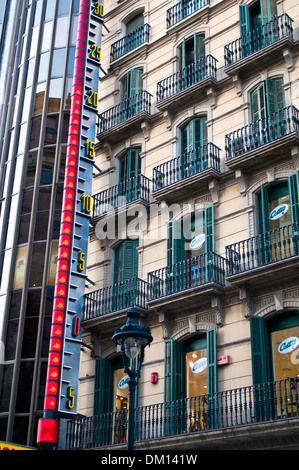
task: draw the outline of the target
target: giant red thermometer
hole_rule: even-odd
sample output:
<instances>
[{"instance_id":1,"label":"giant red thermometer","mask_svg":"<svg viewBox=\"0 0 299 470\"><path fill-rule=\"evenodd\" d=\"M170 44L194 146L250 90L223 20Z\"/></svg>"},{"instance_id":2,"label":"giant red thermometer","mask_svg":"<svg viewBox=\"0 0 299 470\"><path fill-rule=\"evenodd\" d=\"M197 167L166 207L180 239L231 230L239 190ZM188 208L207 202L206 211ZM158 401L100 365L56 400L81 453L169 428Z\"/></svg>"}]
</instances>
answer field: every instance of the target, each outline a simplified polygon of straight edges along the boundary
<instances>
[{"instance_id":1,"label":"giant red thermometer","mask_svg":"<svg viewBox=\"0 0 299 470\"><path fill-rule=\"evenodd\" d=\"M80 153L84 137L82 133L82 122L91 111L84 109L86 88L85 83L88 54L90 18L100 20L103 15L103 5L90 0L80 0L71 102L63 193L62 210L56 275L49 349L48 364L44 403L44 417L39 420L37 442L40 448L45 449L53 448L58 443L59 417L72 411L74 407L76 386L72 383L72 379L76 373L78 378L78 357L80 353L80 325L82 310L82 301L85 283L84 268L84 260L82 248L77 246L76 239L82 239L82 243L87 243L89 224L89 219L85 217L85 221L81 222L82 214L77 215L78 211L77 202L79 193L84 191L78 183L81 164ZM85 170L90 167L88 186L91 186L92 170L92 162L87 161ZM85 136L89 145L95 132L91 128L91 134ZM80 235L76 233L76 226L84 227L85 232ZM72 296L71 291L75 283L78 293ZM74 269L74 260L77 256L78 263ZM74 281L74 276L78 276L79 282ZM92 123L95 119L91 119L87 116L88 120ZM97 74L95 74L95 81L97 86ZM97 110L93 109L93 115ZM70 305L73 301L74 307Z\"/></svg>"}]
</instances>

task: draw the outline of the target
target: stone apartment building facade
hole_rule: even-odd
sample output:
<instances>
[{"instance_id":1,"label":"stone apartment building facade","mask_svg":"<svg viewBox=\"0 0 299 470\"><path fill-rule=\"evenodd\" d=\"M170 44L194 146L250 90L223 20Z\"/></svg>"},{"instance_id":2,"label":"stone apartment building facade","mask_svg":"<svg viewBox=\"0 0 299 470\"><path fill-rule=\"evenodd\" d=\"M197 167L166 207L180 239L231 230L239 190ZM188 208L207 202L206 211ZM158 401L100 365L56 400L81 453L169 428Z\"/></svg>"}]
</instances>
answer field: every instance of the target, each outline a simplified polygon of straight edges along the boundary
<instances>
[{"instance_id":1,"label":"stone apartment building facade","mask_svg":"<svg viewBox=\"0 0 299 470\"><path fill-rule=\"evenodd\" d=\"M299 113L298 5L295 0L237 0L141 1L107 0L105 4L105 30L102 40L102 73L99 85L98 116L85 302L78 410L84 416L71 426L70 435L74 436L79 429L87 431L77 445L81 448L111 446L125 448L128 389L122 380L124 374L120 354L112 340L114 328L125 324L127 310L133 306L140 310L140 323L151 328L153 343L146 349L137 395L135 449L142 449L299 448L299 423L297 418L299 359L299 294L298 265L299 181L298 177Z\"/></svg>"}]
</instances>

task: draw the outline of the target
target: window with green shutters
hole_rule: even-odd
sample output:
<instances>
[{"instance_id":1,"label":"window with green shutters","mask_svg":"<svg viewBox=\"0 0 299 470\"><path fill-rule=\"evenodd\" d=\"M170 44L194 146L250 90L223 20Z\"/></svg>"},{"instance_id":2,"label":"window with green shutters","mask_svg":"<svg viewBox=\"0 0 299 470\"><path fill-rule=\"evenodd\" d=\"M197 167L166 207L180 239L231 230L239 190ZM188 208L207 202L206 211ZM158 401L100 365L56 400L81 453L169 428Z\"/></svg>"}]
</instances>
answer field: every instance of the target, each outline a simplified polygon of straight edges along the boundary
<instances>
[{"instance_id":1,"label":"window with green shutters","mask_svg":"<svg viewBox=\"0 0 299 470\"><path fill-rule=\"evenodd\" d=\"M141 92L143 89L142 73L143 73L141 69L131 69L125 76L122 83L123 83L123 99L125 100L131 98Z\"/></svg>"},{"instance_id":2,"label":"window with green shutters","mask_svg":"<svg viewBox=\"0 0 299 470\"><path fill-rule=\"evenodd\" d=\"M297 225L299 222L299 176L298 171L293 173L288 177L288 182L290 201L291 211L292 223Z\"/></svg>"},{"instance_id":3,"label":"window with green shutters","mask_svg":"<svg viewBox=\"0 0 299 470\"><path fill-rule=\"evenodd\" d=\"M141 167L140 148L131 149L120 159L119 176L119 196L125 196L127 203L136 200L139 196L141 192L141 181L140 177L141 173Z\"/></svg>"},{"instance_id":4,"label":"window with green shutters","mask_svg":"<svg viewBox=\"0 0 299 470\"><path fill-rule=\"evenodd\" d=\"M126 23L126 35L130 35L131 34L139 28L143 26L144 24L144 18L143 13L141 13L135 16Z\"/></svg>"},{"instance_id":5,"label":"window with green shutters","mask_svg":"<svg viewBox=\"0 0 299 470\"><path fill-rule=\"evenodd\" d=\"M273 79L268 78L254 89L251 95L251 117L253 125L252 130L254 137L261 145L282 136L284 133L284 127L285 118L283 109L285 105L284 100L283 80L281 78Z\"/></svg>"},{"instance_id":6,"label":"window with green shutters","mask_svg":"<svg viewBox=\"0 0 299 470\"><path fill-rule=\"evenodd\" d=\"M204 40L205 38L203 34L198 34L194 33L194 35L186 39L184 37L180 50L181 69L189 66L196 62L205 57L205 47Z\"/></svg>"},{"instance_id":7,"label":"window with green shutters","mask_svg":"<svg viewBox=\"0 0 299 470\"><path fill-rule=\"evenodd\" d=\"M287 399L295 394L291 389L293 379L296 379L298 370L297 361L292 355L293 351L280 350L280 346L285 342L289 342L290 338L299 337L299 321L298 312L294 311L284 311L277 315L269 317L268 321L265 317L250 316L251 351L253 392L253 412L256 421L266 421L272 419L273 416L287 416L288 411L287 407L292 407L292 400Z\"/></svg>"},{"instance_id":8,"label":"window with green shutters","mask_svg":"<svg viewBox=\"0 0 299 470\"><path fill-rule=\"evenodd\" d=\"M111 412L113 407L113 372L111 363L109 360L102 358L97 358L95 365L95 378L94 401L94 415L99 415L104 413Z\"/></svg>"},{"instance_id":9,"label":"window with green shutters","mask_svg":"<svg viewBox=\"0 0 299 470\"><path fill-rule=\"evenodd\" d=\"M186 242L184 234L184 229L186 229L188 237L192 234L197 235L202 233L204 237L204 241L201 247L201 253L215 252L214 233L214 205L205 206L203 213L203 218L198 215L191 214L190 220L185 224L180 220L170 220L168 223L167 246L167 265L171 266L192 256L192 251L187 247L186 249ZM188 246L190 241L188 240Z\"/></svg>"},{"instance_id":10,"label":"window with green shutters","mask_svg":"<svg viewBox=\"0 0 299 470\"><path fill-rule=\"evenodd\" d=\"M141 169L140 148L135 149L130 149L120 160L119 182L121 183L141 174Z\"/></svg>"},{"instance_id":11,"label":"window with green shutters","mask_svg":"<svg viewBox=\"0 0 299 470\"><path fill-rule=\"evenodd\" d=\"M242 50L243 56L246 56L272 43L275 39L275 34L277 34L274 27L271 28L268 24L277 14L277 9L275 0L260 0L250 5L245 4L239 6L240 27Z\"/></svg>"},{"instance_id":12,"label":"window with green shutters","mask_svg":"<svg viewBox=\"0 0 299 470\"><path fill-rule=\"evenodd\" d=\"M255 89L251 94L251 116L253 122L265 118L265 116L272 114L276 112L284 107L284 98L283 81L281 78L273 79L268 78L263 82L255 88Z\"/></svg>"},{"instance_id":13,"label":"window with green shutters","mask_svg":"<svg viewBox=\"0 0 299 470\"><path fill-rule=\"evenodd\" d=\"M194 151L197 147L201 147L207 143L207 128L206 124L207 118L206 116L201 116L203 117L196 118L189 122L187 125L182 128L181 135L181 141L182 147L181 145L182 154Z\"/></svg>"},{"instance_id":14,"label":"window with green shutters","mask_svg":"<svg viewBox=\"0 0 299 470\"><path fill-rule=\"evenodd\" d=\"M261 257L264 264L269 263L274 260L280 259L292 256L298 253L298 242L297 238L298 234L299 214L299 184L298 171L288 176L288 180L283 181L267 186L262 186L258 200L259 216L259 230L261 235Z\"/></svg>"},{"instance_id":15,"label":"window with green shutters","mask_svg":"<svg viewBox=\"0 0 299 470\"><path fill-rule=\"evenodd\" d=\"M114 283L121 283L129 279L136 277L138 273L138 254L137 250L138 244L138 239L134 240L127 240L123 242L120 246L116 248L115 252L114 275Z\"/></svg>"},{"instance_id":16,"label":"window with green shutters","mask_svg":"<svg viewBox=\"0 0 299 470\"><path fill-rule=\"evenodd\" d=\"M207 145L207 128L206 124L207 118L206 116L202 116L194 119L182 128L181 133L181 175L183 179L186 173L192 175L205 168L207 156L207 150L205 146Z\"/></svg>"},{"instance_id":17,"label":"window with green shutters","mask_svg":"<svg viewBox=\"0 0 299 470\"><path fill-rule=\"evenodd\" d=\"M114 281L113 288L111 291L112 299L111 297L112 309L114 312L135 306L138 287L137 279L138 273L138 254L137 250L138 244L138 240L126 240L115 250L114 271Z\"/></svg>"},{"instance_id":18,"label":"window with green shutters","mask_svg":"<svg viewBox=\"0 0 299 470\"><path fill-rule=\"evenodd\" d=\"M184 38L181 46L180 47L180 59L181 81L182 81L181 85L182 89L192 85L202 79L206 75L205 61L201 60L205 58L205 50L204 35L194 33L194 35L188 38Z\"/></svg>"},{"instance_id":19,"label":"window with green shutters","mask_svg":"<svg viewBox=\"0 0 299 470\"><path fill-rule=\"evenodd\" d=\"M207 393L212 394L216 393L218 391L217 382L217 354L216 327L208 330L205 336L200 339L193 339L185 344L179 341L171 339L165 341L165 377L164 400L167 401L177 400L187 396L186 371L186 354L194 349L206 349L207 353Z\"/></svg>"},{"instance_id":20,"label":"window with green shutters","mask_svg":"<svg viewBox=\"0 0 299 470\"><path fill-rule=\"evenodd\" d=\"M251 5L244 4L239 6L240 26L241 36L244 36L248 34L253 30L267 23L273 19L277 14L276 0L259 0Z\"/></svg>"}]
</instances>

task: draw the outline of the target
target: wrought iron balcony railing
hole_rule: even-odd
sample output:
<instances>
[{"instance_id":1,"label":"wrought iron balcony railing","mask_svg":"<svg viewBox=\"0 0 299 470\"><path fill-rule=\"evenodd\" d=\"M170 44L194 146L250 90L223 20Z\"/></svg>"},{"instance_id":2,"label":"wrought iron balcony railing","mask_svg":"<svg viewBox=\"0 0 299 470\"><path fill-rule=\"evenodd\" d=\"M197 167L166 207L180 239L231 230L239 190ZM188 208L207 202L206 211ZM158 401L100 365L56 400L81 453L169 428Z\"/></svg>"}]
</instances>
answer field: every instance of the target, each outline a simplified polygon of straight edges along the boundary
<instances>
[{"instance_id":1,"label":"wrought iron balcony railing","mask_svg":"<svg viewBox=\"0 0 299 470\"><path fill-rule=\"evenodd\" d=\"M153 170L153 191L156 191L202 172L208 169L213 169L219 172L220 170L220 149L212 143L208 143L189 152L185 152L183 155L156 166Z\"/></svg>"},{"instance_id":2,"label":"wrought iron balcony railing","mask_svg":"<svg viewBox=\"0 0 299 470\"><path fill-rule=\"evenodd\" d=\"M98 115L97 130L98 135L128 120L133 117L138 115L142 113L146 113L150 115L151 111L151 99L152 95L145 90L133 95L129 98L110 108L104 112Z\"/></svg>"},{"instance_id":3,"label":"wrought iron balcony railing","mask_svg":"<svg viewBox=\"0 0 299 470\"><path fill-rule=\"evenodd\" d=\"M226 161L228 161L269 143L293 133L299 134L299 111L293 106L289 106L267 116L226 135L225 139Z\"/></svg>"},{"instance_id":4,"label":"wrought iron balcony railing","mask_svg":"<svg viewBox=\"0 0 299 470\"><path fill-rule=\"evenodd\" d=\"M167 10L166 17L166 27L169 28L173 26L192 14L206 6L209 5L209 0L183 0L169 9Z\"/></svg>"},{"instance_id":5,"label":"wrought iron balcony railing","mask_svg":"<svg viewBox=\"0 0 299 470\"><path fill-rule=\"evenodd\" d=\"M172 97L200 82L208 78L212 78L217 81L217 66L216 64L217 60L212 55L208 55L187 66L157 83L157 104L168 98Z\"/></svg>"},{"instance_id":6,"label":"wrought iron balcony railing","mask_svg":"<svg viewBox=\"0 0 299 470\"><path fill-rule=\"evenodd\" d=\"M110 59L110 63L116 60L135 49L139 46L149 41L149 35L150 25L146 23L138 28L127 35L123 37L111 45Z\"/></svg>"},{"instance_id":7,"label":"wrought iron balcony railing","mask_svg":"<svg viewBox=\"0 0 299 470\"><path fill-rule=\"evenodd\" d=\"M234 64L256 52L257 52L281 39L288 37L293 40L293 28L292 24L293 20L286 14L277 17L273 17L273 20L257 28L245 35L231 42L227 45L224 48L225 67L228 67Z\"/></svg>"},{"instance_id":8,"label":"wrought iron balcony railing","mask_svg":"<svg viewBox=\"0 0 299 470\"><path fill-rule=\"evenodd\" d=\"M225 286L225 259L213 252L209 252L174 264L148 273L149 296L148 301L153 300L196 287L211 283L215 283L221 286Z\"/></svg>"},{"instance_id":9,"label":"wrought iron balcony railing","mask_svg":"<svg viewBox=\"0 0 299 470\"><path fill-rule=\"evenodd\" d=\"M244 425L251 425L250 435L254 436L254 424L264 423L287 419L298 418L298 412L299 400L298 395L299 379L297 377L251 386L242 387L231 390L168 402L160 403L136 408L134 442L173 436L184 435L186 439L193 433L206 432L218 430L222 433L225 429L242 427L244 432ZM123 443L127 442L128 410L123 410L96 416L79 418L68 422L66 436L66 450L79 450Z\"/></svg>"},{"instance_id":10,"label":"wrought iron balcony railing","mask_svg":"<svg viewBox=\"0 0 299 470\"><path fill-rule=\"evenodd\" d=\"M93 201L92 218L97 218L111 211L137 200L143 201L147 203L149 202L150 192L150 180L142 174L139 174L112 187L106 189L97 194L93 195Z\"/></svg>"},{"instance_id":11,"label":"wrought iron balcony railing","mask_svg":"<svg viewBox=\"0 0 299 470\"><path fill-rule=\"evenodd\" d=\"M264 266L293 257L299 254L299 223L289 225L267 232L258 235L233 244L226 247L227 276L230 276L245 272Z\"/></svg>"},{"instance_id":12,"label":"wrought iron balcony railing","mask_svg":"<svg viewBox=\"0 0 299 470\"><path fill-rule=\"evenodd\" d=\"M120 283L108 286L84 295L83 321L95 319L111 313L132 307L138 307L142 309L148 308L146 304L148 288L147 283L141 279L137 278L132 278Z\"/></svg>"}]
</instances>

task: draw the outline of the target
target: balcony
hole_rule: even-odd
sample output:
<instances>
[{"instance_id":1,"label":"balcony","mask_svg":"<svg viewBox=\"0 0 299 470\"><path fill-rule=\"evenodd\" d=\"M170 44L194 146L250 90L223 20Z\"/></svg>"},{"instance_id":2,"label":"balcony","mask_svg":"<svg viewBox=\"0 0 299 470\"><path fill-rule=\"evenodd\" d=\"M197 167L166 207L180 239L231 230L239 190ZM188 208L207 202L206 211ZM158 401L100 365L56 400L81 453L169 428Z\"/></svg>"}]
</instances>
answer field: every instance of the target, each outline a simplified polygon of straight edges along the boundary
<instances>
[{"instance_id":1,"label":"balcony","mask_svg":"<svg viewBox=\"0 0 299 470\"><path fill-rule=\"evenodd\" d=\"M271 153L271 162L279 159L288 152L290 148L299 144L299 111L293 106L289 106L269 115L262 119L256 121L225 136L226 164L230 169L247 168L254 167L257 163L256 159L258 158L258 164L267 164Z\"/></svg>"},{"instance_id":2,"label":"balcony","mask_svg":"<svg viewBox=\"0 0 299 470\"><path fill-rule=\"evenodd\" d=\"M157 109L162 110L168 109L171 112L181 108L182 106L186 106L195 99L195 95L197 101L202 97L206 97L207 91L207 87L215 85L217 80L217 67L216 65L217 59L210 55L207 56L191 64L157 83Z\"/></svg>"},{"instance_id":3,"label":"balcony","mask_svg":"<svg viewBox=\"0 0 299 470\"><path fill-rule=\"evenodd\" d=\"M133 307L143 310L148 309L146 304L148 287L146 282L138 278L132 278L120 283L111 285L84 295L84 304L82 322L89 322L100 319L111 313L121 313L128 308Z\"/></svg>"},{"instance_id":4,"label":"balcony","mask_svg":"<svg viewBox=\"0 0 299 470\"><path fill-rule=\"evenodd\" d=\"M145 24L134 31L123 37L111 45L110 58L110 63L111 63L122 57L133 50L142 45L148 43L149 39L149 32L150 28L149 24Z\"/></svg>"},{"instance_id":5,"label":"balcony","mask_svg":"<svg viewBox=\"0 0 299 470\"><path fill-rule=\"evenodd\" d=\"M225 70L227 74L231 76L236 74L244 76L257 71L260 67L264 68L273 62L283 58L285 49L294 46L292 20L287 14L284 14L275 18L271 21L251 31L247 34L231 42L224 47Z\"/></svg>"},{"instance_id":6,"label":"balcony","mask_svg":"<svg viewBox=\"0 0 299 470\"><path fill-rule=\"evenodd\" d=\"M282 279L287 280L298 277L299 256L299 222L273 230L247 239L233 244L226 247L227 275L227 279L231 284L240 285L245 284L250 287L256 287L262 285L273 284L281 281Z\"/></svg>"},{"instance_id":7,"label":"balcony","mask_svg":"<svg viewBox=\"0 0 299 470\"><path fill-rule=\"evenodd\" d=\"M298 391L298 377L252 386L246 386L221 392L139 407L135 411L135 450L150 449L211 449L216 450L243 447L248 443L251 449L268 448L278 440L280 445L288 445L291 437L299 431L298 408L299 404ZM82 417L67 422L65 450L80 450L112 446L117 450L126 449L128 425L128 410L123 410L90 417Z\"/></svg>"},{"instance_id":8,"label":"balcony","mask_svg":"<svg viewBox=\"0 0 299 470\"><path fill-rule=\"evenodd\" d=\"M194 307L211 300L211 296L222 292L225 285L225 259L213 252L209 252L174 264L148 273L149 294L148 301L149 306L155 308L163 307L165 311L169 310L173 311L185 309Z\"/></svg>"},{"instance_id":9,"label":"balcony","mask_svg":"<svg viewBox=\"0 0 299 470\"><path fill-rule=\"evenodd\" d=\"M110 108L102 113L98 114L97 129L97 136L100 141L104 134L105 137L114 135L114 139L120 140L121 138L126 137L131 133L136 131L136 126L145 120L149 120L151 112L151 94L144 90L133 95L129 98ZM117 133L114 131L117 126Z\"/></svg>"},{"instance_id":10,"label":"balcony","mask_svg":"<svg viewBox=\"0 0 299 470\"><path fill-rule=\"evenodd\" d=\"M210 142L189 152L184 153L183 155L168 161L159 165L153 169L153 194L157 200L164 198L168 200L178 199L199 190L199 187L207 187L209 181L213 178L218 178L220 174L220 149Z\"/></svg>"},{"instance_id":11,"label":"balcony","mask_svg":"<svg viewBox=\"0 0 299 470\"><path fill-rule=\"evenodd\" d=\"M183 0L167 10L166 17L166 25L167 29L175 25L191 15L196 12L209 5L209 0Z\"/></svg>"},{"instance_id":12,"label":"balcony","mask_svg":"<svg viewBox=\"0 0 299 470\"><path fill-rule=\"evenodd\" d=\"M137 201L142 203L149 204L150 194L150 180L142 174L139 174L114 186L108 188L92 196L93 198L92 220L94 221L99 218L108 213L115 210Z\"/></svg>"}]
</instances>

